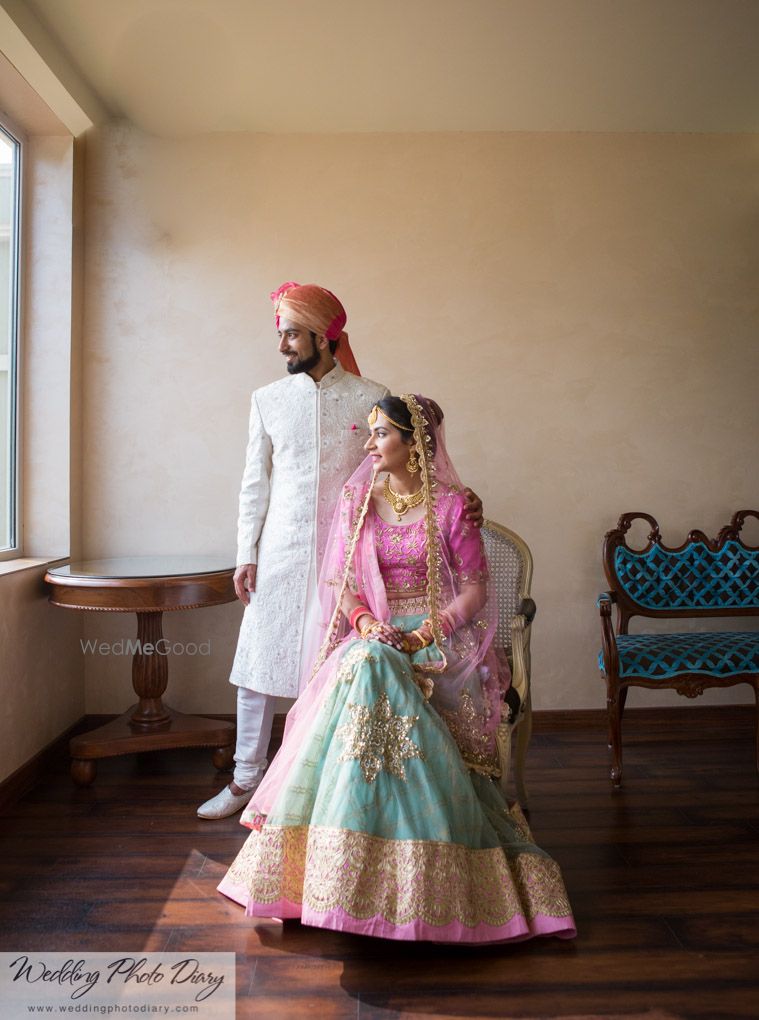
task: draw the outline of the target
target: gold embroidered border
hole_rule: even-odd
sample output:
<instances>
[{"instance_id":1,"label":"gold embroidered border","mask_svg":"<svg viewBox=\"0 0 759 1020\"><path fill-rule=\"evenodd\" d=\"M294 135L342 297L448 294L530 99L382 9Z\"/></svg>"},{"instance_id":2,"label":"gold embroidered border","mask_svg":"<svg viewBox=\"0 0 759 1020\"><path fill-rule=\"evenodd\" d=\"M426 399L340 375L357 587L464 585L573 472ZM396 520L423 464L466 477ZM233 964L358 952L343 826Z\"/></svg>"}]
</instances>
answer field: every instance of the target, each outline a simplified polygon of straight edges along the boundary
<instances>
[{"instance_id":1,"label":"gold embroidered border","mask_svg":"<svg viewBox=\"0 0 759 1020\"><path fill-rule=\"evenodd\" d=\"M439 527L435 511L437 482L435 476L435 467L430 434L427 430L427 423L420 405L413 394L402 394L401 398L409 410L414 431L414 439L419 459L420 473L425 501L425 517L427 580L431 628L434 642L440 652L441 660L415 665L415 669L428 673L443 673L447 668L447 662L443 647L443 633L440 615L441 561Z\"/></svg>"},{"instance_id":2,"label":"gold embroidered border","mask_svg":"<svg viewBox=\"0 0 759 1020\"><path fill-rule=\"evenodd\" d=\"M389 611L391 616L403 616L424 615L428 615L428 600L426 595L420 595L409 597L395 597L388 591L388 603Z\"/></svg>"},{"instance_id":3,"label":"gold embroidered border","mask_svg":"<svg viewBox=\"0 0 759 1020\"><path fill-rule=\"evenodd\" d=\"M549 857L525 853L508 862L502 848L475 850L452 844L409 840L387 840L351 830L267 825L259 832L253 831L228 873L231 880L246 889L255 903L272 904L283 898L321 913L340 908L357 920L379 915L396 926L419 920L438 927L457 920L469 928L481 923L501 927L521 913L530 921L538 915L560 918L571 916L571 909L558 865Z\"/></svg>"}]
</instances>

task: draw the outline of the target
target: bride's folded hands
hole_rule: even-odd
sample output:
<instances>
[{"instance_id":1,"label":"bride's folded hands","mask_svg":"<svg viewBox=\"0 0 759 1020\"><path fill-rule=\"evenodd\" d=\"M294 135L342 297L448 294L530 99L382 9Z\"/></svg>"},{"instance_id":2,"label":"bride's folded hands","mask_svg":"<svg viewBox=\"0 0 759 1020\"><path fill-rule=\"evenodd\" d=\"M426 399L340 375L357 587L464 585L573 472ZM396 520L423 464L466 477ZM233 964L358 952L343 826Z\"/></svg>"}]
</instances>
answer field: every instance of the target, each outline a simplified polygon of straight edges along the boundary
<instances>
[{"instance_id":1,"label":"bride's folded hands","mask_svg":"<svg viewBox=\"0 0 759 1020\"><path fill-rule=\"evenodd\" d=\"M366 624L367 617L366 615L362 618L364 622L361 625L360 636L366 640L377 640L401 650L403 649L404 635L402 631L398 628L389 623L382 622L372 618L370 623Z\"/></svg>"}]
</instances>

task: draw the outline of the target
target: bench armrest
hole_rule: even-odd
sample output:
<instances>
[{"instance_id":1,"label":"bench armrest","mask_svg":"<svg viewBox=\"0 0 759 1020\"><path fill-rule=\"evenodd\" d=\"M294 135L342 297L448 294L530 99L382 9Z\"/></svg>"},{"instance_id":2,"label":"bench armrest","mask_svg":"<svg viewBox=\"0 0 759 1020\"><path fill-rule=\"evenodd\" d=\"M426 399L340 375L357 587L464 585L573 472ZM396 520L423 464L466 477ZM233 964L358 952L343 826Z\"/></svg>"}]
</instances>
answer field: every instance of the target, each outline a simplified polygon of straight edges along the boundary
<instances>
[{"instance_id":1,"label":"bench armrest","mask_svg":"<svg viewBox=\"0 0 759 1020\"><path fill-rule=\"evenodd\" d=\"M612 605L617 602L616 593L609 591L601 593L598 597L597 604L601 620L603 655L603 659L606 675L617 675L618 667L618 652L612 619Z\"/></svg>"}]
</instances>

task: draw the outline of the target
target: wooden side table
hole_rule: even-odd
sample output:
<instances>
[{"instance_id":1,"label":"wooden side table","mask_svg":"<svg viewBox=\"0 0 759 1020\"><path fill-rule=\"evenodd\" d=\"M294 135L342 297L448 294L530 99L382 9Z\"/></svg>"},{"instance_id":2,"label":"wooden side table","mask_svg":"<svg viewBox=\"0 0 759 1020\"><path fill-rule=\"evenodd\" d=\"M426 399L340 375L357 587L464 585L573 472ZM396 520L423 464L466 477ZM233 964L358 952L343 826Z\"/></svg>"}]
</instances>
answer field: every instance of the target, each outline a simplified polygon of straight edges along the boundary
<instances>
[{"instance_id":1,"label":"wooden side table","mask_svg":"<svg viewBox=\"0 0 759 1020\"><path fill-rule=\"evenodd\" d=\"M71 776L78 785L87 786L95 780L97 759L150 750L191 747L214 747L213 764L218 768L230 768L233 759L235 728L233 723L179 713L161 701L168 683L168 653L161 629L163 612L209 607L234 601L233 567L217 558L201 556L153 556L76 562L49 570L44 577L50 588L50 603L69 609L102 612L132 612L137 614L137 639L132 664L132 682L139 701L114 721L70 740Z\"/></svg>"}]
</instances>

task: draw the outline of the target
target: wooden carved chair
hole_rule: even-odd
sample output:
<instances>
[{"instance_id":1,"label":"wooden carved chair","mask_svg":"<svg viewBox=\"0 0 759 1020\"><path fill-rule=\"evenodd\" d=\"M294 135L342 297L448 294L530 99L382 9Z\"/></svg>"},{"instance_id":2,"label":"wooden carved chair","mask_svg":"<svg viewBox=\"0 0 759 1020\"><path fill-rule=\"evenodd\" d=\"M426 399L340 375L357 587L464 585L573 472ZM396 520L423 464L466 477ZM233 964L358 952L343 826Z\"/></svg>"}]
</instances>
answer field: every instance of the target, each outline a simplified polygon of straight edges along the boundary
<instances>
[{"instance_id":1,"label":"wooden carved chair","mask_svg":"<svg viewBox=\"0 0 759 1020\"><path fill-rule=\"evenodd\" d=\"M532 730L530 668L530 643L531 623L536 611L535 603L530 597L533 565L530 550L522 538L502 525L486 520L481 528L498 602L498 623L495 638L496 649L507 658L512 672L512 688L504 708L504 718L498 729L499 756L501 761L501 785L505 793L510 771L512 734L516 735L515 764L515 783L518 800L523 806L527 806L528 799L524 781L524 764Z\"/></svg>"}]
</instances>

